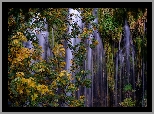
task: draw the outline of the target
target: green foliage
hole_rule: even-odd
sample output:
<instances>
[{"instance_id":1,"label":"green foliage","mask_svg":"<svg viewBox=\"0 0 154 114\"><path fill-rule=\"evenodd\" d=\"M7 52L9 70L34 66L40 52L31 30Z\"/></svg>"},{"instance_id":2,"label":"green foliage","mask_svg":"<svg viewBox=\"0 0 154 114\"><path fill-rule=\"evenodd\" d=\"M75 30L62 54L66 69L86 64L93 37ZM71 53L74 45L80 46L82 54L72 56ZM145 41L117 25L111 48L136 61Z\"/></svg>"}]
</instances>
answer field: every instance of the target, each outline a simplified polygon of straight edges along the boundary
<instances>
[{"instance_id":1,"label":"green foliage","mask_svg":"<svg viewBox=\"0 0 154 114\"><path fill-rule=\"evenodd\" d=\"M126 92L127 91L131 91L132 89L132 85L130 84L128 84L124 86L124 91Z\"/></svg>"},{"instance_id":2,"label":"green foliage","mask_svg":"<svg viewBox=\"0 0 154 114\"><path fill-rule=\"evenodd\" d=\"M9 60L8 73L9 78L8 82L9 92L9 99L12 103L12 107L16 106L21 107L26 101L30 101L28 106L38 106L41 101L44 105L49 105L53 107L61 106L61 101L68 106L72 107L73 106L84 106L84 96L80 96L79 99L74 96L75 92L78 91L78 87L81 86L86 87L90 87L91 80L87 79L83 79L89 74L89 71L78 70L81 65L85 59L86 55L86 46L84 42L85 39L88 39L89 33L90 30L84 29L83 34L79 32L78 26L72 24L73 30L71 35L66 35L67 25L66 21L67 13L68 8L55 9L51 8L47 8L46 10L40 8L19 9L10 8L9 16L8 21L9 40L8 59ZM32 30L36 28L41 28L37 31L38 35L42 30L45 30L44 25L45 24L44 17L47 19L49 27L49 41L52 45L52 51L55 55L53 57L49 58L49 62L47 62L41 58L42 48L38 44L38 40L34 38L36 37L34 33L28 33L27 28ZM74 50L74 57L72 61L72 70L77 71L75 76L71 76L73 75L64 69L66 64L64 60L65 54L65 49L62 41L69 41L73 37L77 36L81 34L82 41L78 44L74 46L68 44L69 48ZM30 49L23 47L22 42L28 40L32 41L34 48ZM37 16L40 18L31 25L31 17ZM85 21L88 22L92 21L94 18L92 15L85 19ZM67 92L71 93L70 97L66 95ZM93 40L95 46L99 43ZM36 14L39 10L40 14ZM32 65L31 61L35 61ZM75 83L72 82L78 79ZM35 74L31 74L32 71ZM15 28L13 29L13 25Z\"/></svg>"},{"instance_id":3,"label":"green foliage","mask_svg":"<svg viewBox=\"0 0 154 114\"><path fill-rule=\"evenodd\" d=\"M48 104L53 107L60 106L60 101L64 101L68 106L84 106L84 96L80 96L79 99L75 97L75 94L78 90L79 86L86 87L90 87L91 83L91 79L86 79L86 76L91 73L87 70L83 70L83 62L86 60L87 46L84 41L91 40L92 44L89 45L92 50L97 46L99 42L93 38L89 39L89 35L93 32L91 31L98 29L101 35L104 46L106 63L107 71L107 78L110 90L114 90L114 83L115 85L114 76L114 57L119 47L113 47L113 43L118 44L122 36L122 28L124 17L127 17L130 24L130 29L135 29L136 21L144 15L145 9L123 8L98 8L98 24L92 22L95 18L92 13L94 8L76 8L81 11L82 21L85 22L85 27L81 33L78 27L74 24L67 21L68 12L68 8L9 8L8 11L8 79L9 101L13 102L12 107L16 106L19 107L28 100L31 103L27 106L37 106L41 102ZM32 30L35 28L41 28L36 32L40 33L42 29L45 30L44 25L45 24L44 17L48 21L49 41L50 47L52 47L52 51L54 54L54 56L49 58L49 63L41 59L42 47L38 46L38 42L34 33L28 33L27 28ZM144 60L146 60L147 51L147 38L143 31L143 26L138 26L139 30L136 31L136 37L132 39L134 44L136 45L137 53L136 59L139 64L134 64L139 68L141 68L140 64L141 57L144 56ZM81 42L73 47L71 43L67 45L68 48L73 49L73 53L74 57L70 62L72 63L71 70L72 72L76 72L72 75L66 70L64 70L66 64L64 59L66 51L64 47L64 42L70 42L70 38L75 38L77 35ZM127 98L120 104L123 106L130 107L134 106L135 102L131 98ZM23 47L22 43L29 40L33 42L34 49L30 49ZM132 86L129 84L124 86L124 92L132 91ZM31 21L32 17L36 16L36 12L40 12L37 16L40 18L31 25ZM71 34L66 34L68 25L72 26L73 29ZM90 23L94 26L91 30L86 26ZM65 92L70 92L72 96L67 96ZM31 65L31 61L38 61L35 63ZM34 72L35 74L30 73Z\"/></svg>"}]
</instances>

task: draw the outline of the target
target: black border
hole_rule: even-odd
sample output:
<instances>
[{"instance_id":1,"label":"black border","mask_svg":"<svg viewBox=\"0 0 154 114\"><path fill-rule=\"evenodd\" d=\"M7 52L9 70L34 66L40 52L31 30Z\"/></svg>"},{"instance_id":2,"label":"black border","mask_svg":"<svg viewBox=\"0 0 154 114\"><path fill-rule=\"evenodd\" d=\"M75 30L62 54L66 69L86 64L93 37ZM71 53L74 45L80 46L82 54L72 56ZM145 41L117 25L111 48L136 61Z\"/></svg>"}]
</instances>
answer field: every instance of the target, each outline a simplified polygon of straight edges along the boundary
<instances>
[{"instance_id":1,"label":"black border","mask_svg":"<svg viewBox=\"0 0 154 114\"><path fill-rule=\"evenodd\" d=\"M152 2L2 2L2 56L2 83L2 112L152 112L152 65L152 18ZM87 7L91 8L96 7L100 8L104 7L105 8L109 7L116 8L123 8L121 7L128 8L147 8L148 10L148 36L148 41L147 45L148 49L148 89L147 94L148 98L147 103L148 101L148 107L134 107L130 108L120 107L82 107L84 108L75 107L49 107L8 107L7 94L8 81L7 74L8 74L6 62L8 60L7 57L8 55L6 49L7 51L7 30L8 28L7 23L8 17L7 12L9 7L13 7L16 8L20 7L24 8L29 7L55 7L59 8L63 7Z\"/></svg>"}]
</instances>

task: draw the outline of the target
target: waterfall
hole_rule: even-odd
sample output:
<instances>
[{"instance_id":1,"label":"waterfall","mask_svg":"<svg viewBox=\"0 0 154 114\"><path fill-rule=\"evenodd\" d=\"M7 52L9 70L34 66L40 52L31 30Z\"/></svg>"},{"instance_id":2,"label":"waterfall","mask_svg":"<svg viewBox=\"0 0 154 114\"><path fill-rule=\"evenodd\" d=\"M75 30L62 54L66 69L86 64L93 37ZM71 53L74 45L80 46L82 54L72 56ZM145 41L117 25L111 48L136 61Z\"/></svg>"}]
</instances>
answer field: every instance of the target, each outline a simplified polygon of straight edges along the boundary
<instances>
[{"instance_id":1,"label":"waterfall","mask_svg":"<svg viewBox=\"0 0 154 114\"><path fill-rule=\"evenodd\" d=\"M103 63L105 59L103 45L102 41L98 32L98 30L94 30L92 34L90 34L90 39L92 39L92 38L96 39L99 43L93 51L90 47L87 48L87 59L85 65L85 70L90 70L92 74L87 75L87 77L86 78L91 80L92 81L91 88L84 88L84 94L86 98L85 106L89 107L93 106L93 101L96 106L106 106L106 101L107 103L106 97L107 93L106 95L107 79L105 73L105 63L103 66ZM79 26L79 31L82 32L82 29L84 25L81 20L80 12L77 11L70 8L69 9L69 13L68 20L70 20L70 24L74 24L77 23L78 28ZM74 75L73 72L70 71L71 65L70 61L73 59L72 49L68 48L66 50L66 69ZM81 41L76 37L73 37L69 39L72 39L66 44L70 44L73 46L74 46ZM97 9L96 7L93 12L94 17L95 15L95 19L93 22L93 23L98 24ZM69 25L68 34L71 34L73 27L72 29L72 25ZM80 86L77 95L78 98L81 94ZM91 40L87 40L87 43L89 47L92 42L91 41ZM94 65L97 66L96 73L94 74L95 71L93 71ZM92 26L89 22L89 28L92 28ZM70 94L72 93L67 93L68 96L72 95ZM71 16L69 15L73 13L75 15L71 15ZM94 98L95 102L93 100Z\"/></svg>"},{"instance_id":2,"label":"waterfall","mask_svg":"<svg viewBox=\"0 0 154 114\"><path fill-rule=\"evenodd\" d=\"M134 104L136 105L132 107L147 107L147 78L149 77L147 69L148 66L147 61L147 8L101 8L28 8L24 9L20 8L9 8L8 12L8 83L9 95L8 102L10 106L30 106L34 99L39 107L43 107L47 104L51 106L56 105L60 107L69 107L69 105L78 105L80 100L85 97L83 106L88 107L128 107ZM35 86L43 83L44 89L41 94L38 87ZM63 73L62 69L70 73L67 78ZM49 89L49 90L53 97L48 94L42 94ZM28 81L27 88L23 88L23 84ZM16 102L14 101L20 97L25 98ZM90 79L91 81L90 87L87 87ZM43 102L38 98L43 96ZM25 55L21 52L24 47ZM28 85L31 85L34 90L30 89ZM21 41L25 41L27 38L27 42L23 42L21 47ZM25 75L19 78L20 73ZM32 84L29 80L33 78ZM26 49L28 48L34 50L32 51ZM40 61L40 56L44 60ZM118 21L123 18L126 20ZM28 90L33 92L29 94ZM50 40L52 44L48 44ZM66 88L62 86L66 84ZM46 90L44 86L48 86ZM59 47L64 45L64 48ZM24 69L20 68L22 65ZM40 76L35 78L38 74ZM40 47L42 47L42 53ZM30 57L26 56L30 54Z\"/></svg>"},{"instance_id":3,"label":"waterfall","mask_svg":"<svg viewBox=\"0 0 154 114\"><path fill-rule=\"evenodd\" d=\"M118 86L119 90L119 103L122 102L122 71L123 65L124 59L123 61L124 58L123 57L122 50L119 49L119 88ZM118 67L116 64L116 69ZM118 72L118 71L117 70L117 72Z\"/></svg>"},{"instance_id":4,"label":"waterfall","mask_svg":"<svg viewBox=\"0 0 154 114\"><path fill-rule=\"evenodd\" d=\"M68 34L71 35L73 27L71 26L74 25L76 22L77 26L79 26L79 30L81 31L82 26L81 15L80 17L80 12L78 12L78 11L71 8L69 8L69 13L68 20L70 21L70 25L68 27ZM70 62L73 58L72 50L73 52L73 50L68 47L66 50L66 64L67 62L66 67L66 71L67 69L70 73L71 71L70 72L71 64ZM71 37L70 39L71 40L66 43L69 44L73 46L75 46L76 43L77 45L80 41L77 37L77 35L75 38ZM75 14L73 16L70 14Z\"/></svg>"},{"instance_id":5,"label":"waterfall","mask_svg":"<svg viewBox=\"0 0 154 114\"><path fill-rule=\"evenodd\" d=\"M67 42L67 46L69 44L73 46L73 47L80 42L80 38L79 40L78 36L73 37L71 34L72 32L73 27L71 27L75 25L78 26L80 33L82 30L82 25L83 25L80 14L82 13L78 11L71 8L69 8L69 14L68 19L70 23L69 22L68 29L68 35L69 35L71 36L70 41ZM73 60L73 50L68 47L66 50L66 70L70 72L72 75L73 76L74 74L71 70L71 65L72 67L71 60ZM67 95L68 96L69 96L72 94L68 92Z\"/></svg>"},{"instance_id":6,"label":"waterfall","mask_svg":"<svg viewBox=\"0 0 154 114\"><path fill-rule=\"evenodd\" d=\"M130 29L128 25L127 20L125 20L124 33L125 39L124 37L125 42L126 56L126 64L127 74L127 78L126 76L127 80L127 84L129 84L130 80Z\"/></svg>"},{"instance_id":7,"label":"waterfall","mask_svg":"<svg viewBox=\"0 0 154 114\"><path fill-rule=\"evenodd\" d=\"M127 84L131 84L133 88L131 89L135 90L136 86L135 85L135 68L134 64L135 56L135 52L132 40L131 39L130 29L128 24L127 21L128 20L125 20L124 31L124 45L121 50L120 47L120 41L119 44L119 49L116 55L116 60L115 67L116 65L115 78L115 106L119 106L117 105L123 100L128 97L133 97L134 100L135 98L135 94L134 92L131 96L130 94L127 95L121 91L125 91L123 89ZM119 95L119 99L118 97ZM117 100L118 99L120 100Z\"/></svg>"},{"instance_id":8,"label":"waterfall","mask_svg":"<svg viewBox=\"0 0 154 114\"><path fill-rule=\"evenodd\" d=\"M93 91L93 96L91 97L93 97L95 101L93 101L94 103L93 105L97 107L98 106L104 106L102 107L106 106L106 95L107 95L106 91L107 83L107 79L105 73L105 64L102 63L105 63L105 59L103 45L102 40L99 33L97 29L95 31L94 29L93 35L94 37L99 43L96 47L93 52L94 54L94 58L92 62L96 67L97 69L96 68L96 73L92 76L93 78L93 88L92 93ZM93 15L95 16L94 23L97 24L98 24L98 16L97 12L98 8L94 8ZM90 59L92 58L88 56L88 59Z\"/></svg>"},{"instance_id":9,"label":"waterfall","mask_svg":"<svg viewBox=\"0 0 154 114\"><path fill-rule=\"evenodd\" d=\"M87 51L88 49L87 54L87 62L86 60L87 64L86 62L87 65L86 70L92 71L93 67L92 69L92 61L93 63L92 58L92 49L90 48L90 44L92 44L91 39L92 41L93 35L94 34L90 34L90 38L88 39L87 40L88 47ZM93 91L92 93L93 82L92 82L91 87L92 88L85 88L85 93L86 99L85 106L90 107L92 106L93 99L92 101L93 97L92 96ZM89 74L88 74L86 78L89 79L91 79L91 82L93 78L93 75ZM89 29L92 29L92 25L90 23L89 25Z\"/></svg>"},{"instance_id":10,"label":"waterfall","mask_svg":"<svg viewBox=\"0 0 154 114\"><path fill-rule=\"evenodd\" d=\"M117 102L118 98L118 94L117 96L118 92L118 89L117 91L118 87L118 61L119 57L118 59L118 54L117 52L116 59L116 65L115 78L115 106L119 105L117 104L118 100Z\"/></svg>"},{"instance_id":11,"label":"waterfall","mask_svg":"<svg viewBox=\"0 0 154 114\"><path fill-rule=\"evenodd\" d=\"M51 55L50 46L49 48L48 38L49 34L47 30L48 29L48 25L46 24L40 26L44 26L45 30L46 31L42 31L40 28L39 26L39 28L35 28L32 30L31 31L28 27L27 31L32 35L30 36L34 35L36 36L32 39L35 40L37 37L39 45L42 47L43 52L41 56L44 60L47 60L47 57ZM32 41L30 40L27 42L23 42L23 46L31 49L33 48ZM31 25L35 23L33 22L37 21L35 20L38 19L38 16L34 17L33 17L31 22L30 23ZM43 23L47 21L46 20L45 18ZM39 33L35 31L41 31Z\"/></svg>"}]
</instances>

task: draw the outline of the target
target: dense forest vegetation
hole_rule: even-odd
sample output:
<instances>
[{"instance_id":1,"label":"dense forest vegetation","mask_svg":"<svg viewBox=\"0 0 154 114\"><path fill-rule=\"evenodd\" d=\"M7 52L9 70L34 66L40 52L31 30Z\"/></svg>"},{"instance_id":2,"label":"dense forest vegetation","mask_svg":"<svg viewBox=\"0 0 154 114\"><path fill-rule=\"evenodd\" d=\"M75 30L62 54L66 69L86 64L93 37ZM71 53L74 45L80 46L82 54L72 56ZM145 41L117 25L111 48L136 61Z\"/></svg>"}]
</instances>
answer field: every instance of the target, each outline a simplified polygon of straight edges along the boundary
<instances>
[{"instance_id":1,"label":"dense forest vegetation","mask_svg":"<svg viewBox=\"0 0 154 114\"><path fill-rule=\"evenodd\" d=\"M11 107L147 107L147 8L9 8L8 11L8 94L8 105Z\"/></svg>"}]
</instances>

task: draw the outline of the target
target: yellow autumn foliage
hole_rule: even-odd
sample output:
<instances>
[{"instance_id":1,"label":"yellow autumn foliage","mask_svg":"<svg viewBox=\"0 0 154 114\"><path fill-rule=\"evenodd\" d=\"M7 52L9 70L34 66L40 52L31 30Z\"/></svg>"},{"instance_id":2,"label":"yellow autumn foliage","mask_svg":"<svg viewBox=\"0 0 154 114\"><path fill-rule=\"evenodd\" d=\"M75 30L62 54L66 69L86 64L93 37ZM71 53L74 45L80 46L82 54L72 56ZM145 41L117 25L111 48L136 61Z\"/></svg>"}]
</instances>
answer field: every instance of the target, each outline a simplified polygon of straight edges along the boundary
<instances>
[{"instance_id":1,"label":"yellow autumn foliage","mask_svg":"<svg viewBox=\"0 0 154 114\"><path fill-rule=\"evenodd\" d=\"M24 75L24 73L22 72L17 72L16 75L18 77L23 77Z\"/></svg>"},{"instance_id":2,"label":"yellow autumn foliage","mask_svg":"<svg viewBox=\"0 0 154 114\"><path fill-rule=\"evenodd\" d=\"M60 67L63 68L65 67L66 63L67 62L60 62Z\"/></svg>"},{"instance_id":3,"label":"yellow autumn foliage","mask_svg":"<svg viewBox=\"0 0 154 114\"><path fill-rule=\"evenodd\" d=\"M13 36L12 39L16 39L15 40L17 44L17 41L25 41L26 43L27 39L24 35L23 33L19 32L17 32L16 35Z\"/></svg>"},{"instance_id":4,"label":"yellow autumn foliage","mask_svg":"<svg viewBox=\"0 0 154 114\"><path fill-rule=\"evenodd\" d=\"M96 46L100 43L96 40L93 44Z\"/></svg>"},{"instance_id":5,"label":"yellow autumn foliage","mask_svg":"<svg viewBox=\"0 0 154 114\"><path fill-rule=\"evenodd\" d=\"M59 44L55 43L55 45L52 51L53 51L54 55L57 57L65 57L65 49L62 44Z\"/></svg>"},{"instance_id":6,"label":"yellow autumn foliage","mask_svg":"<svg viewBox=\"0 0 154 114\"><path fill-rule=\"evenodd\" d=\"M38 94L35 93L32 95L31 96L33 102L38 96Z\"/></svg>"},{"instance_id":7,"label":"yellow autumn foliage","mask_svg":"<svg viewBox=\"0 0 154 114\"><path fill-rule=\"evenodd\" d=\"M61 35L67 31L67 25L65 22L63 23L65 15L63 15L64 11L66 11L66 14L68 9L61 8L59 9L54 8L51 8L50 11L45 10L46 13L42 14L39 15L39 19L40 18L46 17L46 15L54 16L56 19L56 17L64 24L59 25L55 25L54 30L54 36L55 40L53 49L52 50L53 54L54 54L52 63L54 63L53 66L49 63L45 62L42 59L40 55L42 54L42 47L37 43L33 42L34 49L30 49L23 47L22 43L27 41L27 39L24 33L20 32L12 33L9 37L9 48L8 61L10 70L7 72L11 72L11 70L16 73L15 74L16 78L12 80L8 83L15 84L18 95L17 98L20 97L24 98L26 100L27 98L30 102L32 101L36 101L33 103L38 103L37 98L41 97L47 101L48 103L48 98L51 97L54 99L50 102L55 105L53 106L58 106L58 99L54 97L57 96L55 95L59 96L57 93L57 88L62 85L66 86L71 89L72 89L72 93L74 92L76 88L74 84L72 84L72 74L67 71L62 69L66 67L66 62L64 62L65 52L65 48L62 44L58 44L57 38L63 37ZM28 28L32 29L33 27L32 26L28 27L27 26L24 22L24 14L20 12L20 25L22 26L19 26L20 31L25 31L24 28L26 29ZM81 103L76 100L74 100L74 102L73 106L78 105ZM19 25L19 24L13 17L12 20L15 25ZM29 7L30 11L28 12L32 12L34 13L35 9ZM54 17L47 20L51 22L55 21ZM83 33L87 34L88 30L85 28ZM17 106L20 106L20 98L18 102L17 100ZM49 83L47 82L46 77L49 76ZM64 43L65 39L61 39L60 42ZM16 100L13 95L11 100L14 101L14 99ZM31 65L31 61L37 61L32 64ZM11 86L10 93L14 93L15 92L11 91ZM61 32L57 32L56 30L57 29ZM30 73L34 71L34 72L36 74ZM61 94L65 95L65 92ZM8 21L10 27L10 20L9 22ZM15 82L16 83L12 83L10 82ZM33 14L29 14L32 16ZM57 101L53 100L57 99Z\"/></svg>"},{"instance_id":8,"label":"yellow autumn foliage","mask_svg":"<svg viewBox=\"0 0 154 114\"><path fill-rule=\"evenodd\" d=\"M18 90L19 94L22 94L24 89L24 86L20 85L17 85L17 92Z\"/></svg>"}]
</instances>

